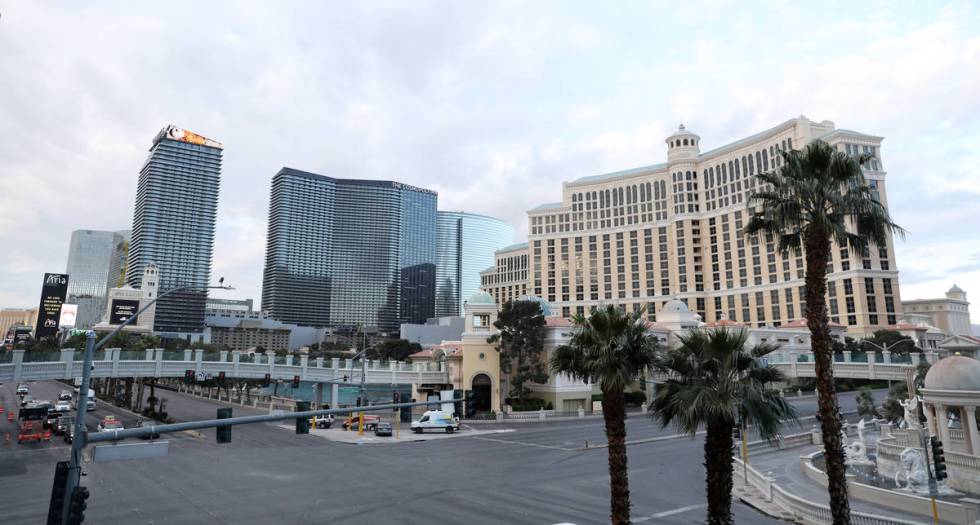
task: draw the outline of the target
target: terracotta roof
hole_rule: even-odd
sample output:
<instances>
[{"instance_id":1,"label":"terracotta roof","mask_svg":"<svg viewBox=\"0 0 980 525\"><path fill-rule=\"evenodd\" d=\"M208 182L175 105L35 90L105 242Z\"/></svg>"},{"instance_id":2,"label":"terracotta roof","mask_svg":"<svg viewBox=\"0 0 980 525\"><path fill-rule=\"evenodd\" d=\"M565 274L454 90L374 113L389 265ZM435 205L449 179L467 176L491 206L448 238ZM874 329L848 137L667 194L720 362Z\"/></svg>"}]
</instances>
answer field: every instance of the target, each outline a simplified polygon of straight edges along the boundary
<instances>
[{"instance_id":1,"label":"terracotta roof","mask_svg":"<svg viewBox=\"0 0 980 525\"><path fill-rule=\"evenodd\" d=\"M412 359L429 359L433 358L435 352L438 350L444 351L447 358L462 357L462 342L443 342L442 344L428 348L410 355L408 357Z\"/></svg>"},{"instance_id":2,"label":"terracotta roof","mask_svg":"<svg viewBox=\"0 0 980 525\"><path fill-rule=\"evenodd\" d=\"M808 326L805 318L797 319L781 325L779 328L805 328ZM831 328L846 328L846 326L831 322L827 324Z\"/></svg>"},{"instance_id":3,"label":"terracotta roof","mask_svg":"<svg viewBox=\"0 0 980 525\"><path fill-rule=\"evenodd\" d=\"M565 327L572 326L572 321L569 319L561 317L546 317L545 319L547 327Z\"/></svg>"}]
</instances>

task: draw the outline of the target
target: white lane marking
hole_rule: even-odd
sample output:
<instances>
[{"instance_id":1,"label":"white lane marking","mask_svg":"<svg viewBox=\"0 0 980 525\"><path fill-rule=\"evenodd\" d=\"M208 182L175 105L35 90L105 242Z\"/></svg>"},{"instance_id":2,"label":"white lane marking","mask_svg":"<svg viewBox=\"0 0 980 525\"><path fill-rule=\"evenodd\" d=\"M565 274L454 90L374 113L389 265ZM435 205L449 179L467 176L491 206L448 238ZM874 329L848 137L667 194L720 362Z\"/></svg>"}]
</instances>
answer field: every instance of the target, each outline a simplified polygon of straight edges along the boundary
<instances>
[{"instance_id":1,"label":"white lane marking","mask_svg":"<svg viewBox=\"0 0 980 525\"><path fill-rule=\"evenodd\" d=\"M665 511L632 520L635 523L639 523L648 521L653 519L662 518L707 507L707 504L696 504Z\"/></svg>"},{"instance_id":2,"label":"white lane marking","mask_svg":"<svg viewBox=\"0 0 980 525\"><path fill-rule=\"evenodd\" d=\"M531 447L541 448L564 451L576 451L576 449L555 446L524 442L491 438L478 436L470 438L476 440L481 440L509 444L519 445Z\"/></svg>"}]
</instances>

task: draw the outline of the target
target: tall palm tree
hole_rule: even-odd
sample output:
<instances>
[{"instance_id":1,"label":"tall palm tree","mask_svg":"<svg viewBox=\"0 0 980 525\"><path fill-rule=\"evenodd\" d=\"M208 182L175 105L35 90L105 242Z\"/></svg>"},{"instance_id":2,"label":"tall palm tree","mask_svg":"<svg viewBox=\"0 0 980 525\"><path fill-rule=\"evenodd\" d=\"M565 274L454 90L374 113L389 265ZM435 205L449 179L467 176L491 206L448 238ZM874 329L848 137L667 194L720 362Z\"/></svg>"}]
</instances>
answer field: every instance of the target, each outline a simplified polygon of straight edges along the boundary
<instances>
[{"instance_id":1,"label":"tall palm tree","mask_svg":"<svg viewBox=\"0 0 980 525\"><path fill-rule=\"evenodd\" d=\"M831 510L835 524L850 524L850 515L845 476L845 459L840 436L841 423L833 381L832 358L826 300L826 276L832 242L861 251L874 244L883 248L890 233L904 235L904 231L892 221L886 209L874 196L866 184L860 165L871 157L865 156L857 160L821 141L813 141L801 151L782 152L783 165L774 172L757 175L764 188L750 197L750 204L761 207L748 222L745 233L749 235L762 233L778 237L778 249L785 254L802 250L806 255L805 291L805 316L811 337L819 399L818 403L826 460Z\"/></svg>"},{"instance_id":2,"label":"tall palm tree","mask_svg":"<svg viewBox=\"0 0 980 525\"><path fill-rule=\"evenodd\" d=\"M758 358L776 350L776 346L763 344L747 349L747 332L741 329L735 330L717 329L713 330L695 330L680 337L680 347L667 352L659 359L658 367L668 375L667 381L660 387L652 403L653 415L664 426L674 424L693 437L699 429L705 428L704 461L706 476L708 524L715 525L734 523L731 512L731 494L733 483L733 429L738 425L744 428L750 425L756 428L764 439L772 439L776 437L781 420L796 420L795 410L769 383L782 380L782 374L774 368L761 365Z\"/></svg>"},{"instance_id":3,"label":"tall palm tree","mask_svg":"<svg viewBox=\"0 0 980 525\"><path fill-rule=\"evenodd\" d=\"M554 373L564 373L574 378L599 384L603 395L602 406L606 434L610 483L610 501L611 523L618 525L630 523L630 514L625 419L625 389L656 363L657 339L649 330L642 311L630 314L613 305L599 307L590 317L578 316L573 317L574 330L568 344L557 348L551 358L551 367Z\"/></svg>"}]
</instances>

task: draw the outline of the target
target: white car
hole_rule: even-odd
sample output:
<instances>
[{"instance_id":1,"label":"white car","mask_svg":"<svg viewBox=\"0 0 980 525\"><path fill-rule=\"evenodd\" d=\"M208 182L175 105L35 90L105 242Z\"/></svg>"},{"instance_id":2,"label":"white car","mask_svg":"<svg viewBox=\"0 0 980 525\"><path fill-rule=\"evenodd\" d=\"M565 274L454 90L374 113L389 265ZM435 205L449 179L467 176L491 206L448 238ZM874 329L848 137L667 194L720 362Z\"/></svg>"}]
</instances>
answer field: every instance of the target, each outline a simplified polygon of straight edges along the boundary
<instances>
[{"instance_id":1,"label":"white car","mask_svg":"<svg viewBox=\"0 0 980 525\"><path fill-rule=\"evenodd\" d=\"M459 430L459 420L446 412L440 411L426 411L420 419L411 423L411 428L413 432L419 434L427 430L435 430L442 431L446 433L452 433Z\"/></svg>"},{"instance_id":2,"label":"white car","mask_svg":"<svg viewBox=\"0 0 980 525\"><path fill-rule=\"evenodd\" d=\"M96 405L95 400L93 397L87 397L86 411L93 411L96 409ZM74 407L77 411L78 407L78 403L77 400L74 404Z\"/></svg>"},{"instance_id":3,"label":"white car","mask_svg":"<svg viewBox=\"0 0 980 525\"><path fill-rule=\"evenodd\" d=\"M73 398L72 392L68 390L62 390L57 398L62 401L71 401Z\"/></svg>"},{"instance_id":4,"label":"white car","mask_svg":"<svg viewBox=\"0 0 980 525\"><path fill-rule=\"evenodd\" d=\"M54 404L53 411L58 412L67 412L71 411L72 407L70 402L62 400L59 400Z\"/></svg>"}]
</instances>

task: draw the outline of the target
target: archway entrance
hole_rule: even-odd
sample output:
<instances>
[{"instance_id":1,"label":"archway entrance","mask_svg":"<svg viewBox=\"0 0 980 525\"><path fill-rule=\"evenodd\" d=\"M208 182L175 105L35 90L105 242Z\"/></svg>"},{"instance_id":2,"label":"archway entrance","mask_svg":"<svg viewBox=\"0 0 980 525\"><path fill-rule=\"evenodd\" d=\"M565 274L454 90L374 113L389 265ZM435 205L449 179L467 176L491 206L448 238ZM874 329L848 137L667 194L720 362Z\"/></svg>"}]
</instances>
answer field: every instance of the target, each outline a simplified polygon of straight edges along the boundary
<instances>
[{"instance_id":1,"label":"archway entrance","mask_svg":"<svg viewBox=\"0 0 980 525\"><path fill-rule=\"evenodd\" d=\"M491 394L492 381L490 377L486 374L481 373L476 375L472 380L471 386L471 390L474 394L476 408L477 412L489 412L491 409L492 392Z\"/></svg>"}]
</instances>

